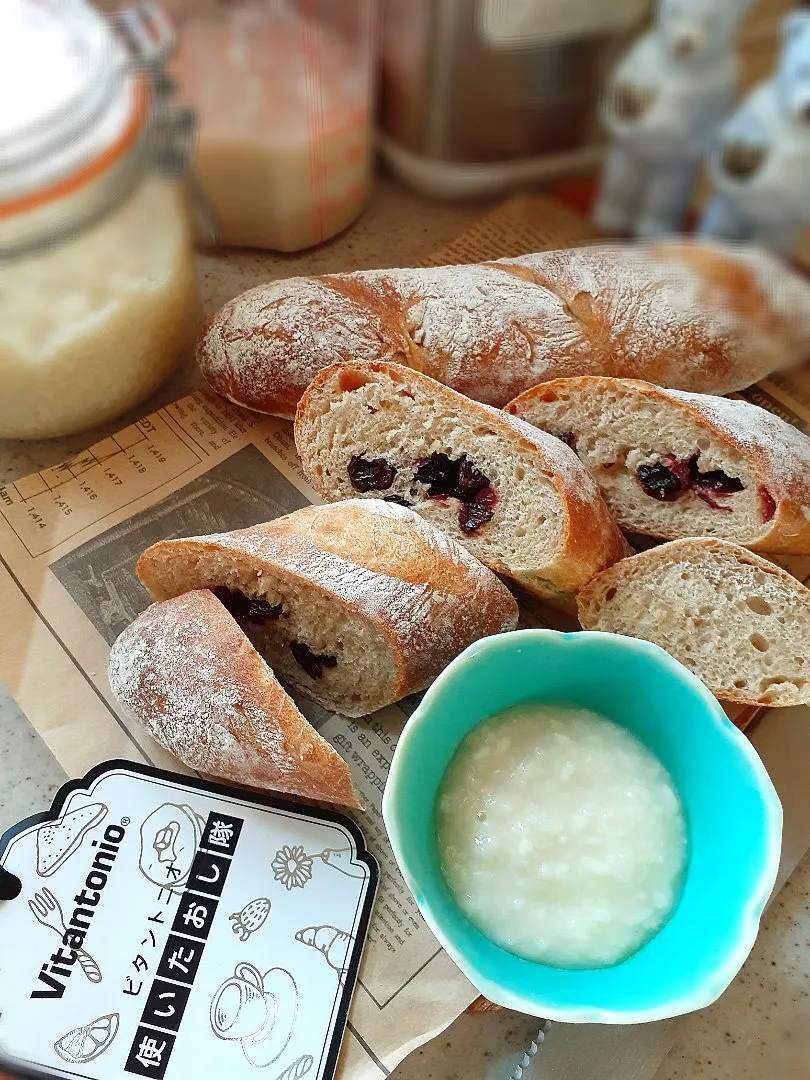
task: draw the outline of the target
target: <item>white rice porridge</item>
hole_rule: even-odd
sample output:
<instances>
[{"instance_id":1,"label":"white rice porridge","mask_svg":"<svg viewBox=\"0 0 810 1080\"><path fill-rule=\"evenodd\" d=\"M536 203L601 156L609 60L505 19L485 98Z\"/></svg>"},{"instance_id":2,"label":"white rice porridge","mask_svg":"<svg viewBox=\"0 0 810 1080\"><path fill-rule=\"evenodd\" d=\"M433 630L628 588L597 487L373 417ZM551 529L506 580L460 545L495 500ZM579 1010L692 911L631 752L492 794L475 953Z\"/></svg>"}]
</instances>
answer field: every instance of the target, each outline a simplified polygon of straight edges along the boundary
<instances>
[{"instance_id":1,"label":"white rice porridge","mask_svg":"<svg viewBox=\"0 0 810 1080\"><path fill-rule=\"evenodd\" d=\"M680 800L668 774L656 757L625 729L596 713L575 706L526 704L509 709L479 724L462 742L443 779L437 801L437 841L442 870L452 894L468 918L489 939L521 957L563 967L601 967L619 962L649 940L664 924L677 903L686 855L685 824Z\"/></svg>"}]
</instances>

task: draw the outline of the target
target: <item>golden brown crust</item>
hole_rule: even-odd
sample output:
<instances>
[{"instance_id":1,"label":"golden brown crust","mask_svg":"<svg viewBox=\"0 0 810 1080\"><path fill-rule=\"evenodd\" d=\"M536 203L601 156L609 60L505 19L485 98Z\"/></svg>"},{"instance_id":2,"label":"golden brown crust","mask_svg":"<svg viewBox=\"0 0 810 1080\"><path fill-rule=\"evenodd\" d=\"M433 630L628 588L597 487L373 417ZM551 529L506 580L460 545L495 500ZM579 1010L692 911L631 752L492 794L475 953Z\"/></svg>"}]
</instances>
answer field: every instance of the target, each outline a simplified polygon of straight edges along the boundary
<instances>
[{"instance_id":1,"label":"golden brown crust","mask_svg":"<svg viewBox=\"0 0 810 1080\"><path fill-rule=\"evenodd\" d=\"M589 472L563 443L517 418L485 404L473 400L426 375L400 365L378 362L347 362L329 366L317 374L299 402L295 422L296 445L311 482L317 483L317 478L308 471L307 447L312 441L318 399L333 380L352 375L365 379L381 374L406 385L417 381L433 396L439 408L482 422L514 444L515 449L529 452L536 458L539 468L554 486L559 498L562 512L562 537L557 555L542 578L533 574L512 575L528 590L545 594L547 583L564 592L575 592L599 570L623 557L627 550L626 543ZM318 489L323 498L336 498L333 491ZM508 573L506 566L490 564L499 572Z\"/></svg>"},{"instance_id":2,"label":"golden brown crust","mask_svg":"<svg viewBox=\"0 0 810 1080\"><path fill-rule=\"evenodd\" d=\"M610 589L613 583L632 568L669 561L672 555L695 543L708 550L723 554L733 551L737 560L775 578L788 589L797 593L810 611L810 590L785 570L749 550L725 540L704 537L675 540L636 554L596 575L590 583L578 593L576 599L580 624L583 629L599 629L599 594ZM715 695L722 701L748 706L761 706L774 707L774 701L733 688L729 688Z\"/></svg>"},{"instance_id":3,"label":"golden brown crust","mask_svg":"<svg viewBox=\"0 0 810 1080\"><path fill-rule=\"evenodd\" d=\"M714 439L729 446L745 459L757 479L758 487L775 501L776 509L768 529L756 540L746 545L752 550L785 555L810 554L810 439L778 417L747 402L668 390L646 381L600 376L582 376L549 381L527 390L505 406L507 414L529 417L533 402L556 401L561 393L591 389L597 394L618 389L635 391L652 400L681 408L694 424L703 429ZM649 535L659 535L640 528L633 531Z\"/></svg>"},{"instance_id":4,"label":"golden brown crust","mask_svg":"<svg viewBox=\"0 0 810 1080\"><path fill-rule=\"evenodd\" d=\"M137 574L153 598L162 599L188 587L212 588L226 583L223 568L202 577L199 555L212 552L221 562L253 581L266 572L281 571L290 581L314 591L367 620L387 641L390 655L380 661L392 665L388 703L424 688L453 657L478 638L513 628L517 622L517 604L508 589L487 568L408 509L375 500L349 500L343 503L306 507L284 517L243 530L206 537L164 541L150 547L137 562Z\"/></svg>"},{"instance_id":5,"label":"golden brown crust","mask_svg":"<svg viewBox=\"0 0 810 1080\"><path fill-rule=\"evenodd\" d=\"M405 327L404 303L381 275L374 275L376 287L357 275L330 275L318 277L286 279L253 288L229 301L208 321L197 344L197 361L211 388L230 400L254 411L292 418L303 389L320 368L336 359L357 355L394 359L418 365L418 355Z\"/></svg>"},{"instance_id":6,"label":"golden brown crust","mask_svg":"<svg viewBox=\"0 0 810 1080\"><path fill-rule=\"evenodd\" d=\"M111 688L120 702L159 743L190 768L246 785L358 808L347 764L305 719L237 624L211 592L199 590L151 605L122 633L112 647L109 666Z\"/></svg>"},{"instance_id":7,"label":"golden brown crust","mask_svg":"<svg viewBox=\"0 0 810 1080\"><path fill-rule=\"evenodd\" d=\"M722 394L748 386L772 371L800 361L810 350L810 286L783 264L764 253L732 246L663 241L654 243L596 245L479 264L330 275L270 282L228 302L209 322L198 345L198 361L209 384L229 399L260 412L291 417L305 388L317 371L341 359L395 361L425 372L465 394L499 407L538 382L584 374L640 377L665 386Z\"/></svg>"}]
</instances>

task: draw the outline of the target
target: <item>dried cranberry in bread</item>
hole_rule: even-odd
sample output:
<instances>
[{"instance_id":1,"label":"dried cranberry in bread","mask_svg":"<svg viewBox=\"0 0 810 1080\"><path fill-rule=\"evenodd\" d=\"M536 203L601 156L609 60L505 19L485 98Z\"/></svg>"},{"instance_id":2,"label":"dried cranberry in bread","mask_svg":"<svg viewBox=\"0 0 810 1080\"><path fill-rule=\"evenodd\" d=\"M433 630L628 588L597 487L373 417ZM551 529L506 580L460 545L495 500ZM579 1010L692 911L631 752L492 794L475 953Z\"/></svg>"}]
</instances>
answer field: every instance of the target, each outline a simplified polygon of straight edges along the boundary
<instances>
[{"instance_id":1,"label":"dried cranberry in bread","mask_svg":"<svg viewBox=\"0 0 810 1080\"><path fill-rule=\"evenodd\" d=\"M810 702L810 591L787 572L746 549L727 541L707 538L683 538L627 558L597 576L576 598L583 628L621 634L653 642L666 650L700 678L719 699L750 705L789 706Z\"/></svg>"},{"instance_id":2,"label":"dried cranberry in bread","mask_svg":"<svg viewBox=\"0 0 810 1080\"><path fill-rule=\"evenodd\" d=\"M608 244L534 254L482 264L347 273L276 281L254 288L230 301L211 319L198 345L198 361L211 387L236 403L259 412L291 417L305 388L318 371L340 360L391 361L411 366L478 400L500 407L536 383L560 377L599 374L645 379L668 387L722 394L748 386L768 373L791 365L810 355L810 284L774 257L748 247L680 241Z\"/></svg>"},{"instance_id":3,"label":"dried cranberry in bread","mask_svg":"<svg viewBox=\"0 0 810 1080\"><path fill-rule=\"evenodd\" d=\"M403 507L382 502L353 500L336 506L310 506L268 523L229 533L160 542L149 548L138 561L137 572L153 599L161 600L196 588L214 590L280 679L327 709L350 716L362 716L425 687L451 659L479 637L515 628L518 606L506 587L468 552Z\"/></svg>"},{"instance_id":4,"label":"dried cranberry in bread","mask_svg":"<svg viewBox=\"0 0 810 1080\"><path fill-rule=\"evenodd\" d=\"M330 367L316 376L298 407L294 438L306 474L318 493L331 501L366 494L406 504L464 545L485 564L521 583L528 591L545 596L576 591L600 570L623 556L626 547L593 479L573 452L558 440L488 406L473 401L422 374L400 365L350 362Z\"/></svg>"},{"instance_id":5,"label":"dried cranberry in bread","mask_svg":"<svg viewBox=\"0 0 810 1080\"><path fill-rule=\"evenodd\" d=\"M247 785L353 807L359 806L353 791L349 768L336 751L310 726L223 604L208 590L191 591L146 608L112 645L109 664L110 687L120 703L156 740L190 768Z\"/></svg>"},{"instance_id":6,"label":"dried cranberry in bread","mask_svg":"<svg viewBox=\"0 0 810 1080\"><path fill-rule=\"evenodd\" d=\"M658 537L717 536L756 550L788 554L810 554L810 439L789 424L758 406L740 400L661 389L649 383L596 376L555 380L528 390L506 406L506 411L564 440L590 469L617 521L625 529Z\"/></svg>"}]
</instances>

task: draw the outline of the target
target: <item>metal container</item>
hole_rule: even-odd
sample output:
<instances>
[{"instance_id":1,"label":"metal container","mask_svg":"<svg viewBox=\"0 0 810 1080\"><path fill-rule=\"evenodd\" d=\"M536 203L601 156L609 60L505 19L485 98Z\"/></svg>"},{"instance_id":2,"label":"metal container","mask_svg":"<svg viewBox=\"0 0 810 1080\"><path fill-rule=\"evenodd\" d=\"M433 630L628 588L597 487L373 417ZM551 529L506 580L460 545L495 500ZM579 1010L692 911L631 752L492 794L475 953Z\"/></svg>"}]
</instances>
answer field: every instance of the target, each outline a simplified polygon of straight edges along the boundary
<instances>
[{"instance_id":1,"label":"metal container","mask_svg":"<svg viewBox=\"0 0 810 1080\"><path fill-rule=\"evenodd\" d=\"M521 181L545 178L586 167L598 158L597 101L608 70L629 34L649 10L648 0L383 0L381 148L386 161L406 180L431 194L460 195L493 191Z\"/></svg>"}]
</instances>

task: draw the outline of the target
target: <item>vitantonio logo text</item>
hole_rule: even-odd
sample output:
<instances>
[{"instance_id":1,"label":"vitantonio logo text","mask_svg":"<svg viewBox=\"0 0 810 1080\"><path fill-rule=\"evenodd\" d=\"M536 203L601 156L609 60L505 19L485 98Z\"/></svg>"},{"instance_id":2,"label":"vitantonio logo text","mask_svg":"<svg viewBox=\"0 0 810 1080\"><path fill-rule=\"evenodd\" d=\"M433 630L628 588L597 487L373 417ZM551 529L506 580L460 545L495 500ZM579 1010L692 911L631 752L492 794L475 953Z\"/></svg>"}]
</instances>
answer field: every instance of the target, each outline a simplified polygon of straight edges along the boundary
<instances>
[{"instance_id":1,"label":"vitantonio logo text","mask_svg":"<svg viewBox=\"0 0 810 1080\"><path fill-rule=\"evenodd\" d=\"M37 977L39 983L30 994L30 998L61 998L64 993L66 983L75 968L79 950L83 949L84 941L98 907L125 833L124 825L110 825L105 830L103 840L93 842L91 846L97 848L97 853L85 880L84 888L72 898L76 906L66 923L61 945L43 964Z\"/></svg>"}]
</instances>

